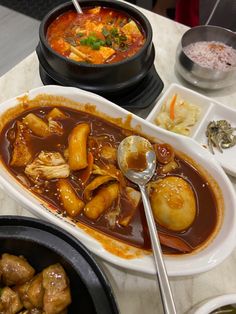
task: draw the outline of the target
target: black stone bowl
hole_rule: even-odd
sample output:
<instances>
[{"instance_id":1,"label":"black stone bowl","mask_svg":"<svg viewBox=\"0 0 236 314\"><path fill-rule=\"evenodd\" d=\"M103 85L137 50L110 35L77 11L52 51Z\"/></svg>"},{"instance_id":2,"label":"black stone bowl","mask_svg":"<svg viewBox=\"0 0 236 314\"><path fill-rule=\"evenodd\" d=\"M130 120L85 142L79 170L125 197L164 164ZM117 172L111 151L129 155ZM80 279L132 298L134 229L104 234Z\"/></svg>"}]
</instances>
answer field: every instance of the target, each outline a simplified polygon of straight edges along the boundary
<instances>
[{"instance_id":1,"label":"black stone bowl","mask_svg":"<svg viewBox=\"0 0 236 314\"><path fill-rule=\"evenodd\" d=\"M54 263L60 263L64 268L70 281L70 285L72 296L72 303L68 309L68 314L76 314L80 313L93 314L119 314L112 292L110 285L100 269L85 247L76 239L66 232L60 229L56 226L41 220L17 216L0 216L0 254L7 253L17 255L23 255L36 270L36 272L40 272L44 268Z\"/></svg>"},{"instance_id":2,"label":"black stone bowl","mask_svg":"<svg viewBox=\"0 0 236 314\"><path fill-rule=\"evenodd\" d=\"M47 41L46 36L47 30L49 26L58 16L67 11L74 10L73 4L70 2L60 5L47 14L40 24L39 35L40 41L37 50L39 61L44 63L44 70L50 73L54 73L54 76L62 82L70 81L72 86L76 86L89 91L100 93L104 92L111 93L120 89L126 89L134 85L144 78L151 68L154 62L155 52L152 42L152 29L150 24L146 17L139 11L128 4L116 1L102 0L93 1L89 0L80 0L81 8L98 6L107 7L127 13L129 15L141 25L146 35L146 41L143 47L133 56L122 61L111 64L92 64L80 63L69 59L59 54L52 49Z\"/></svg>"}]
</instances>

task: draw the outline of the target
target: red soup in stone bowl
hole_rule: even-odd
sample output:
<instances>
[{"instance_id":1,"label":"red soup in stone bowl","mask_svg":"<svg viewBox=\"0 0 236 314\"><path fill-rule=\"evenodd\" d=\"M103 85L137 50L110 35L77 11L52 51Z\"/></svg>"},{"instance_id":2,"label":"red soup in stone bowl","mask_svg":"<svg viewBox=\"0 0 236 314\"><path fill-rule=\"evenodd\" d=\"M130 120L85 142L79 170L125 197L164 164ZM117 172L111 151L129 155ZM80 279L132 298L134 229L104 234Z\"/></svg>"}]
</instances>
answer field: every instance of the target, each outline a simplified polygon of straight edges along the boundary
<instances>
[{"instance_id":1,"label":"red soup in stone bowl","mask_svg":"<svg viewBox=\"0 0 236 314\"><path fill-rule=\"evenodd\" d=\"M104 0L102 1L81 1L81 6L84 14L77 14L72 3L66 3L57 7L48 14L41 23L39 35L40 35L40 43L38 49L38 55L41 63L46 63L48 68L53 72L55 77L60 81L79 82L80 87L89 90L96 92L112 92L120 88L127 88L139 82L148 72L153 64L155 54L152 42L152 29L150 23L142 13L136 9L125 3Z\"/></svg>"}]
</instances>

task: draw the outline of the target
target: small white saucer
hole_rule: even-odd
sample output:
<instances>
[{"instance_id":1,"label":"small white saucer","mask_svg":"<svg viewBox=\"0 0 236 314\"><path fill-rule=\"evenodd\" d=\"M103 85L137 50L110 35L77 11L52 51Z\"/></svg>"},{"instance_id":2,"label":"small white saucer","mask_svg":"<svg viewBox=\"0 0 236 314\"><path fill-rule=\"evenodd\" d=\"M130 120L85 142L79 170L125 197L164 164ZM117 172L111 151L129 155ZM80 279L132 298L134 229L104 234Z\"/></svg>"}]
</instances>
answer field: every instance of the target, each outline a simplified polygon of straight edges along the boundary
<instances>
[{"instance_id":1,"label":"small white saucer","mask_svg":"<svg viewBox=\"0 0 236 314\"><path fill-rule=\"evenodd\" d=\"M157 116L160 111L162 106L167 100L171 99L174 94L178 94L180 98L201 108L201 113L199 118L195 125L192 128L189 136L196 140L200 145L207 149L208 149L207 144L206 129L209 122L215 120L226 120L233 126L231 127L236 127L236 111L214 100L196 92L177 84L171 84L167 90L159 100L156 105L153 109L148 116L146 120L154 124ZM214 149L214 157L221 165L227 173L233 176L236 176L236 163L235 159L236 153L236 144L235 146L227 149L223 149L223 154L216 149Z\"/></svg>"},{"instance_id":2,"label":"small white saucer","mask_svg":"<svg viewBox=\"0 0 236 314\"><path fill-rule=\"evenodd\" d=\"M236 294L225 294L208 300L201 303L192 309L187 313L190 314L209 314L213 311L221 307L228 305L236 305Z\"/></svg>"}]
</instances>

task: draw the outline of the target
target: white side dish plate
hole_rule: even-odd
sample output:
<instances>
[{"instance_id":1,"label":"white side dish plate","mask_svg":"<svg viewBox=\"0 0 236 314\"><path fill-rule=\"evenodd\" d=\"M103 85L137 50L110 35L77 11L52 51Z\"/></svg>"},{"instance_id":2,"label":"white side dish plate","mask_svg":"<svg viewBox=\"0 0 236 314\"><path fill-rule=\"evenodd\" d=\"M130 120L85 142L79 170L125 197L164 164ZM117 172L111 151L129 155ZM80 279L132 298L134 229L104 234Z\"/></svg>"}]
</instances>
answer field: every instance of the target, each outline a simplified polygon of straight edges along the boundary
<instances>
[{"instance_id":1,"label":"white side dish plate","mask_svg":"<svg viewBox=\"0 0 236 314\"><path fill-rule=\"evenodd\" d=\"M226 120L230 123L232 127L236 127L236 111L214 100L196 92L177 84L171 84L170 86L159 100L148 116L146 120L154 124L157 116L160 111L163 104L172 98L174 94L178 94L180 98L187 102L200 107L201 111L200 117L196 123L192 128L189 136L195 140L203 147L208 149L207 143L206 130L209 122L213 121L222 120ZM214 149L214 157L221 165L224 168L225 172L233 176L236 176L236 164L235 160L236 152L236 145L228 149L224 149L222 153L216 149ZM159 128L158 126L155 127Z\"/></svg>"},{"instance_id":2,"label":"white side dish plate","mask_svg":"<svg viewBox=\"0 0 236 314\"><path fill-rule=\"evenodd\" d=\"M223 222L219 232L212 242L203 250L195 254L179 256L165 256L165 260L167 271L170 276L175 276L192 275L206 271L216 266L229 256L235 246L236 230L236 218L235 211L236 207L235 194L232 184L213 156L205 149L201 148L193 139L175 134L154 126L150 123L133 114L131 122L133 128L141 125L143 134L164 142L168 143L178 150L183 152L208 171L208 172L218 183L223 195L225 205L225 209ZM55 224L71 233L76 237L92 252L109 262L120 267L145 273L155 274L155 269L152 256L148 255L134 259L124 259L116 256L106 251L100 243L82 230L43 207L40 201L18 183L4 167L0 166L0 183L7 194L8 194L34 214ZM30 100L40 94L46 94L66 97L67 98L84 104L89 103L96 105L97 110L105 113L111 117L126 119L129 112L97 95L74 88L53 86L47 86L34 89L27 94ZM17 105L18 101L16 97L1 104L0 109L0 115L8 109Z\"/></svg>"},{"instance_id":3,"label":"white side dish plate","mask_svg":"<svg viewBox=\"0 0 236 314\"><path fill-rule=\"evenodd\" d=\"M191 309L189 314L208 314L213 312L222 307L229 305L234 305L235 308L236 306L236 294L224 294L226 295L221 295L216 297L202 302L198 305L192 309ZM222 312L224 311L219 311L220 314ZM224 313L228 313L226 311Z\"/></svg>"}]
</instances>

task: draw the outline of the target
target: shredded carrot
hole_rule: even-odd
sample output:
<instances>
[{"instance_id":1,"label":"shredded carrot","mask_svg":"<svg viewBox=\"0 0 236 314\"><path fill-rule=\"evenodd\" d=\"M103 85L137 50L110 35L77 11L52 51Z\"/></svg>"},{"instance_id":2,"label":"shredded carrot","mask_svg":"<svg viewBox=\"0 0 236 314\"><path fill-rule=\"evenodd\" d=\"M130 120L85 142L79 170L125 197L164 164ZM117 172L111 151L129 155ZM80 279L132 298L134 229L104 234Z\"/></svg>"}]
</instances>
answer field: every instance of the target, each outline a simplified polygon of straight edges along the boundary
<instances>
[{"instance_id":1,"label":"shredded carrot","mask_svg":"<svg viewBox=\"0 0 236 314\"><path fill-rule=\"evenodd\" d=\"M88 162L88 166L84 169L82 170L80 174L80 178L83 184L85 184L88 180L92 172L94 160L93 154L90 152L88 152L87 160Z\"/></svg>"},{"instance_id":2,"label":"shredded carrot","mask_svg":"<svg viewBox=\"0 0 236 314\"><path fill-rule=\"evenodd\" d=\"M175 114L174 110L176 102L177 96L177 94L175 94L172 98L171 102L170 103L170 119L173 120L174 120L175 116Z\"/></svg>"}]
</instances>

